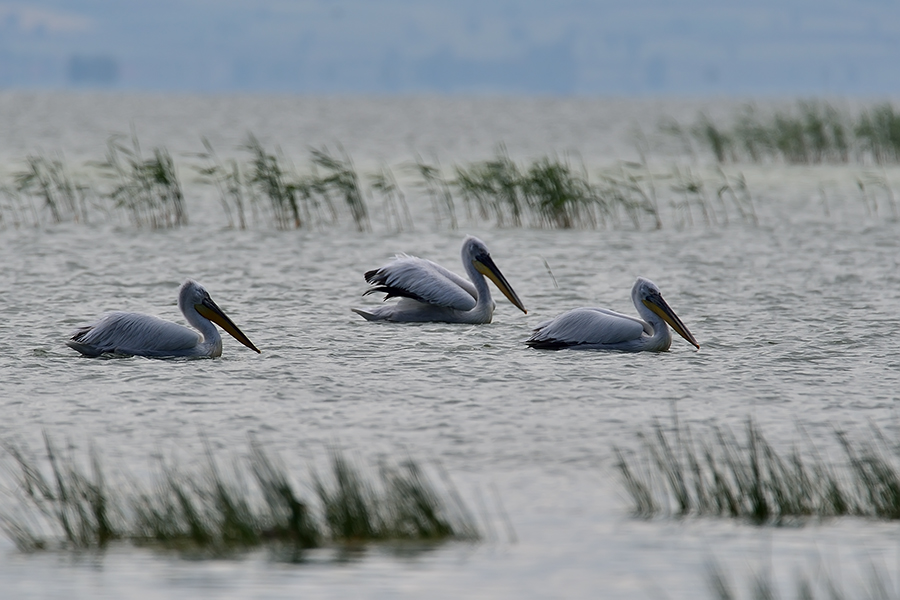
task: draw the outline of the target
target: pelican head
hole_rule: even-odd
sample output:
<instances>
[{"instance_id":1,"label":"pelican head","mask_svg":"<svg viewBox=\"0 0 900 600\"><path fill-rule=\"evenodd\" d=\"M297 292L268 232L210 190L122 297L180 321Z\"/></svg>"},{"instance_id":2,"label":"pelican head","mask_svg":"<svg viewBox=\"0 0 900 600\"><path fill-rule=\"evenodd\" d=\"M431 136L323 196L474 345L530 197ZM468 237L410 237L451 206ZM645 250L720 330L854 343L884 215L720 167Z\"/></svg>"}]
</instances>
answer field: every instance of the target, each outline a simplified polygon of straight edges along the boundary
<instances>
[{"instance_id":1,"label":"pelican head","mask_svg":"<svg viewBox=\"0 0 900 600\"><path fill-rule=\"evenodd\" d=\"M470 262L479 273L489 278L508 299L513 304L523 312L527 314L527 310L492 259L487 247L481 240L473 236L467 236L462 248L462 259L464 264Z\"/></svg>"},{"instance_id":2,"label":"pelican head","mask_svg":"<svg viewBox=\"0 0 900 600\"><path fill-rule=\"evenodd\" d=\"M179 291L178 304L180 310L190 321L191 312L196 312L200 316L218 325L242 344L258 353L261 352L249 339L214 302L205 288L195 281L188 279L182 285Z\"/></svg>"},{"instance_id":3,"label":"pelican head","mask_svg":"<svg viewBox=\"0 0 900 600\"><path fill-rule=\"evenodd\" d=\"M663 298L659 289L653 282L640 276L635 283L632 292L632 298L636 307L645 306L671 326L680 336L699 349L699 344L687 328Z\"/></svg>"}]
</instances>

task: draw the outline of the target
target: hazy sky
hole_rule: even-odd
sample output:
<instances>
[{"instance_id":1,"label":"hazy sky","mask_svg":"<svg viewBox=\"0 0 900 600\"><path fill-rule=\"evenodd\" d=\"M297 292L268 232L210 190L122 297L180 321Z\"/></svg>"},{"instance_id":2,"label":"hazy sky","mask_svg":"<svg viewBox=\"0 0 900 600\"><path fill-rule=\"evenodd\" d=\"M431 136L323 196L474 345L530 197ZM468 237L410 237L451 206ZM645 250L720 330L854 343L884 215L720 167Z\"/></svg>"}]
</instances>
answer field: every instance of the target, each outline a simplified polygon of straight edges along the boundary
<instances>
[{"instance_id":1,"label":"hazy sky","mask_svg":"<svg viewBox=\"0 0 900 600\"><path fill-rule=\"evenodd\" d=\"M314 93L508 93L569 95L730 94L827 94L881 96L900 93L900 3L895 0L759 0L739 2L704 0L555 1L513 0L306 0L33 0L21 3L0 1L0 89L95 87L135 90L220 91L282 91Z\"/></svg>"}]
</instances>

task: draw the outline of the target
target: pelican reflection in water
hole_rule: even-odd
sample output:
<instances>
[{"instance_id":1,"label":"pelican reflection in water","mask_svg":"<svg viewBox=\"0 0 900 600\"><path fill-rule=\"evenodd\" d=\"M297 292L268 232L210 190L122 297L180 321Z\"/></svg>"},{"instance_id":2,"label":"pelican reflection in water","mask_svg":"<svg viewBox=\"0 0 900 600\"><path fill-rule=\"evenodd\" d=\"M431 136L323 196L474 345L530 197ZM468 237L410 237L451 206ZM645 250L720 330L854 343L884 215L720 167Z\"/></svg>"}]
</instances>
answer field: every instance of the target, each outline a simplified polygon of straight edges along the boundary
<instances>
[{"instance_id":1,"label":"pelican reflection in water","mask_svg":"<svg viewBox=\"0 0 900 600\"><path fill-rule=\"evenodd\" d=\"M667 351L673 341L668 325L699 350L698 342L663 298L658 287L648 279L638 278L632 289L632 300L642 319L626 315L603 308L576 308L538 325L526 343L530 347L544 349L577 349L614 350L630 352L651 351Z\"/></svg>"},{"instance_id":2,"label":"pelican reflection in water","mask_svg":"<svg viewBox=\"0 0 900 600\"><path fill-rule=\"evenodd\" d=\"M215 303L205 289L198 283L189 279L183 283L179 291L178 305L186 319L199 333L186 327L143 313L115 312L107 313L95 322L78 328L66 344L86 356L95 357L105 353L154 357L219 357L222 352L222 339L214 323L218 325L244 345L260 354L260 352L247 337Z\"/></svg>"},{"instance_id":3,"label":"pelican reflection in water","mask_svg":"<svg viewBox=\"0 0 900 600\"><path fill-rule=\"evenodd\" d=\"M470 280L465 279L429 260L407 255L399 255L387 265L364 273L366 280L373 286L362 294L385 293L384 301L396 296L401 299L396 303L371 309L351 309L370 321L474 323L490 323L495 306L486 279L490 278L498 288L516 307L527 313L525 307L492 259L484 242L469 235L464 241L461 253L463 266Z\"/></svg>"}]
</instances>

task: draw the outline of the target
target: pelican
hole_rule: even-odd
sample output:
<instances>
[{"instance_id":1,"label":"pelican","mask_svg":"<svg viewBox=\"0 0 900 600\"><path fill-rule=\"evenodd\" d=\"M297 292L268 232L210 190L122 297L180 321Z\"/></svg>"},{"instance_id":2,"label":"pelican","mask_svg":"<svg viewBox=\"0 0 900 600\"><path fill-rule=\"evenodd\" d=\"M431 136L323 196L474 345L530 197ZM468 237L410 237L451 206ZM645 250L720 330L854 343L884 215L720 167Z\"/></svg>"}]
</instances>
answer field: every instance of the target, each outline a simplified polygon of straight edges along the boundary
<instances>
[{"instance_id":1,"label":"pelican","mask_svg":"<svg viewBox=\"0 0 900 600\"><path fill-rule=\"evenodd\" d=\"M188 322L202 334L177 324L147 314L123 312L112 312L104 315L94 323L78 328L66 344L86 356L95 357L105 353L154 357L219 357L222 352L222 339L214 323L219 325L241 343L260 354L260 352L247 337L214 302L207 291L198 282L188 279L180 287L178 299L179 308Z\"/></svg>"},{"instance_id":2,"label":"pelican","mask_svg":"<svg viewBox=\"0 0 900 600\"><path fill-rule=\"evenodd\" d=\"M668 350L671 344L672 337L667 324L686 340L699 349L698 342L663 298L658 287L648 279L639 277L632 288L632 301L643 320L603 308L576 308L538 325L531 336L525 343L533 348L557 350L564 348L606 350L616 350L629 352L652 351L658 352Z\"/></svg>"},{"instance_id":3,"label":"pelican","mask_svg":"<svg viewBox=\"0 0 900 600\"><path fill-rule=\"evenodd\" d=\"M373 286L362 295L381 292L386 294L384 300L394 297L401 297L397 303L368 310L353 308L354 312L371 321L474 323L490 323L495 306L485 277L490 278L502 293L517 307L525 313L526 309L499 269L494 263L484 242L472 236L467 236L463 242L461 254L463 265L471 281L465 279L429 260L402 254L386 265L365 273L365 279Z\"/></svg>"}]
</instances>

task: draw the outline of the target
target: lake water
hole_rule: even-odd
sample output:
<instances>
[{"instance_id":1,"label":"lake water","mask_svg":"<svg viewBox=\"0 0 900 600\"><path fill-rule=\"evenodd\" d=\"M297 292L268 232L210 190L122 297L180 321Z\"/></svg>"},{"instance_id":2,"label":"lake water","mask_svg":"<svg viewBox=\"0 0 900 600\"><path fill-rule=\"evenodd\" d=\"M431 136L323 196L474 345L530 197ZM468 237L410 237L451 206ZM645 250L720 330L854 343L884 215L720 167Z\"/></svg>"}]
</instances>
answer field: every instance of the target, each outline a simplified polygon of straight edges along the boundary
<instances>
[{"instance_id":1,"label":"lake water","mask_svg":"<svg viewBox=\"0 0 900 600\"><path fill-rule=\"evenodd\" d=\"M93 443L111 466L142 476L152 471L154 454L201 459L205 439L222 459L240 456L254 435L301 475L337 446L367 462L407 456L443 466L483 524L483 542L446 544L423 553L399 554L376 546L347 559L319 550L300 566L272 562L261 554L230 560L190 561L145 550L117 548L101 554L19 554L9 540L0 539L0 589L4 598L694 598L707 596L706 565L715 557L748 593L751 572L770 568L784 595L793 594L796 574L824 569L852 591L871 565L898 565L900 524L843 518L796 527L762 527L721 519L635 519L614 467L613 447L638 448L637 433L673 416L697 430L717 424L738 430L752 416L771 443L785 450L809 437L828 450L838 429L864 439L871 422L895 439L900 378L896 341L900 326L900 227L885 194L876 210L860 201L855 179L874 175L900 190L900 172L859 167L728 167L745 173L759 220L685 224L669 214L658 231L622 225L572 231L501 228L463 216L459 231L435 224L427 201L407 191L417 226L399 233L388 230L373 203L373 232L359 233L348 226L283 232L261 225L245 230L228 229L212 188L195 183L187 165L205 135L223 155L235 155L249 131L300 162L309 146L342 144L361 170L403 163L419 153L448 164L489 158L501 142L517 160L555 153L577 153L592 170L635 158L634 125L651 133L660 115L692 120L700 109L728 115L737 101L132 96L0 93L0 175L6 184L28 152L61 152L74 170L102 157L107 136L135 128L145 149L163 144L173 152L184 180L191 225L173 230L136 230L124 220L0 230L0 431L0 437L40 449L42 431L85 451ZM361 275L401 251L432 259L460 273L459 247L466 232L481 237L530 312L522 314L495 290L494 323L485 326L368 323L349 308L375 304ZM186 277L196 278L263 352L259 356L226 336L221 360L83 359L63 344L70 330L108 310L143 311L183 323L174 295ZM630 287L639 274L652 279L703 347L699 352L676 336L668 354L531 351L522 344L535 324L575 306L605 306L631 314ZM668 150L650 158L660 171L686 159Z\"/></svg>"}]
</instances>

